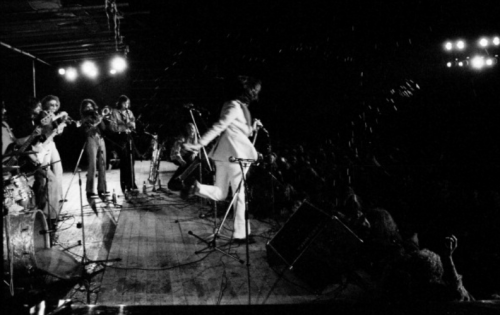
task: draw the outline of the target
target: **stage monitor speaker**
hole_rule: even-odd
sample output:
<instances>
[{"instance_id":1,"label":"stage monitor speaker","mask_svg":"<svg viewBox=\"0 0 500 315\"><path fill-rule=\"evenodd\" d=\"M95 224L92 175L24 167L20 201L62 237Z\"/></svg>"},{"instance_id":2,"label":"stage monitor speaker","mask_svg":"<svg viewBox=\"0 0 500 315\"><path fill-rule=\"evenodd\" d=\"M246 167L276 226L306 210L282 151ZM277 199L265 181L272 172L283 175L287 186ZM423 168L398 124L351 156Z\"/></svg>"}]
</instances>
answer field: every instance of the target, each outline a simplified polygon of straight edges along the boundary
<instances>
[{"instance_id":1,"label":"stage monitor speaker","mask_svg":"<svg viewBox=\"0 0 500 315\"><path fill-rule=\"evenodd\" d=\"M278 232L266 245L268 262L270 266L285 265L308 284L317 289L321 289L341 276L356 264L363 241L336 216L329 214L305 201L297 211L292 215Z\"/></svg>"}]
</instances>

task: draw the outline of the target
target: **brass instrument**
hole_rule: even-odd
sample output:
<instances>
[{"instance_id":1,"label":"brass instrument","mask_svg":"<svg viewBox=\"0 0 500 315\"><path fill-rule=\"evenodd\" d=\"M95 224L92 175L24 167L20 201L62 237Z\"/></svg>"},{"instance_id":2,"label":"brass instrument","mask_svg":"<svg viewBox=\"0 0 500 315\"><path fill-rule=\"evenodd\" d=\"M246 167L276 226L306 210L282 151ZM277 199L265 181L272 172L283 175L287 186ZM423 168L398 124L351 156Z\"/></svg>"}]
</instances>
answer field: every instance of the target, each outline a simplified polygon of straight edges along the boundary
<instances>
[{"instance_id":1,"label":"brass instrument","mask_svg":"<svg viewBox=\"0 0 500 315\"><path fill-rule=\"evenodd\" d=\"M158 144L158 135L154 134L153 136L152 134L151 146L153 150L152 151L150 170L148 180L149 183L153 185L157 182L158 178L160 160L161 152L162 152L164 148L164 144Z\"/></svg>"},{"instance_id":2,"label":"brass instrument","mask_svg":"<svg viewBox=\"0 0 500 315\"><path fill-rule=\"evenodd\" d=\"M110 110L109 106L106 106L102 109L101 114L102 116L106 118L110 118L109 117L111 113L111 108Z\"/></svg>"}]
</instances>

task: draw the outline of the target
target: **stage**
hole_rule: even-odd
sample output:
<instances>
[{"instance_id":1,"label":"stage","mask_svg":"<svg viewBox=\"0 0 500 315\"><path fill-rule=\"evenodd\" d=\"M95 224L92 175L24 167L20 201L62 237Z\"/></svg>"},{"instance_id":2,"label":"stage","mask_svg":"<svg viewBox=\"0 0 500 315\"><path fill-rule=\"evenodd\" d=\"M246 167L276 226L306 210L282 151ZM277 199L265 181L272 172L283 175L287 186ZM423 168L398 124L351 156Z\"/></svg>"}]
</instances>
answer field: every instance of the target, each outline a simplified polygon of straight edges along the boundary
<instances>
[{"instance_id":1,"label":"stage","mask_svg":"<svg viewBox=\"0 0 500 315\"><path fill-rule=\"evenodd\" d=\"M350 283L339 293L339 284L333 284L320 292L309 287L284 266L270 266L267 259L266 244L284 223L273 219L259 220L251 219L251 227L256 243L249 245L248 258L245 245L229 244L227 239L223 237L216 239L218 250L213 251L191 233L208 240L214 231L214 216L210 211L212 204L197 197L184 202L177 193L166 190L166 185L176 166L162 160L160 170L161 190L157 185L153 188L147 181L150 161L137 161L136 166L136 182L139 187L139 193L123 195L119 185L119 170L107 170L108 191L116 193L116 203L104 203L100 199L92 206L86 199L83 183L83 218L80 203L79 173L65 172L63 185L67 201L61 211L55 247L70 254L78 261L82 261L83 247L77 243L85 244L86 255L85 264L86 272L91 280L88 288L80 281L60 299L70 299L75 303L104 305L238 305L293 304L328 301L332 299L351 299L361 289ZM233 222L231 212L219 234L230 237ZM226 209L219 204L217 226L221 222ZM78 228L83 221L86 242L82 242L82 229ZM86 172L80 172L81 182L85 183ZM91 263L99 260L110 260L104 263ZM54 277L53 281L68 282ZM200 214L208 214L207 218L200 218Z\"/></svg>"}]
</instances>

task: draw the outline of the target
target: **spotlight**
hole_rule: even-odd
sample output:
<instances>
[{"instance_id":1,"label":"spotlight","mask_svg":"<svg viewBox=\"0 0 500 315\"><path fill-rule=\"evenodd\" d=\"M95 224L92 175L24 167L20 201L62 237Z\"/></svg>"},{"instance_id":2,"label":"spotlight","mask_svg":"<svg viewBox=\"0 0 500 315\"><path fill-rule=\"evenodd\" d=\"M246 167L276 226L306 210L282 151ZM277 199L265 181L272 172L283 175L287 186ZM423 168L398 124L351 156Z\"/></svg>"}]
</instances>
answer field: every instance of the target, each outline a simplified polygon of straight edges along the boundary
<instances>
[{"instance_id":1,"label":"spotlight","mask_svg":"<svg viewBox=\"0 0 500 315\"><path fill-rule=\"evenodd\" d=\"M457 41L456 45L459 50L463 50L465 47L465 42L462 40L458 40L460 41Z\"/></svg>"},{"instance_id":2,"label":"spotlight","mask_svg":"<svg viewBox=\"0 0 500 315\"><path fill-rule=\"evenodd\" d=\"M64 75L66 72L67 71L63 68L60 68L58 71L58 72L60 75Z\"/></svg>"},{"instance_id":3,"label":"spotlight","mask_svg":"<svg viewBox=\"0 0 500 315\"><path fill-rule=\"evenodd\" d=\"M117 71L115 72L121 72L125 70L127 66L125 59L119 56L116 56L111 62L111 67Z\"/></svg>"},{"instance_id":4,"label":"spotlight","mask_svg":"<svg viewBox=\"0 0 500 315\"><path fill-rule=\"evenodd\" d=\"M464 63L465 62L462 61L458 62L458 66L461 67L465 66L464 65Z\"/></svg>"},{"instance_id":5,"label":"spotlight","mask_svg":"<svg viewBox=\"0 0 500 315\"><path fill-rule=\"evenodd\" d=\"M486 59L485 62L486 66L492 66L496 64L497 63L497 59L493 57L490 57Z\"/></svg>"},{"instance_id":6,"label":"spotlight","mask_svg":"<svg viewBox=\"0 0 500 315\"><path fill-rule=\"evenodd\" d=\"M76 69L74 68L68 68L65 72L65 76L68 81L73 81L77 78L78 74Z\"/></svg>"},{"instance_id":7,"label":"spotlight","mask_svg":"<svg viewBox=\"0 0 500 315\"><path fill-rule=\"evenodd\" d=\"M494 37L492 41L495 46L496 46L500 45L500 38L498 37Z\"/></svg>"},{"instance_id":8,"label":"spotlight","mask_svg":"<svg viewBox=\"0 0 500 315\"><path fill-rule=\"evenodd\" d=\"M449 51L451 51L453 47L453 44L451 42L447 42L445 45L445 49Z\"/></svg>"},{"instance_id":9,"label":"spotlight","mask_svg":"<svg viewBox=\"0 0 500 315\"><path fill-rule=\"evenodd\" d=\"M488 39L486 38L481 38L479 41L479 45L482 47L487 47L488 45Z\"/></svg>"},{"instance_id":10,"label":"spotlight","mask_svg":"<svg viewBox=\"0 0 500 315\"><path fill-rule=\"evenodd\" d=\"M452 66L452 62L448 62L447 65L448 68L451 68Z\"/></svg>"},{"instance_id":11,"label":"spotlight","mask_svg":"<svg viewBox=\"0 0 500 315\"><path fill-rule=\"evenodd\" d=\"M110 72L110 74L114 75L118 72L114 69L111 69Z\"/></svg>"},{"instance_id":12,"label":"spotlight","mask_svg":"<svg viewBox=\"0 0 500 315\"><path fill-rule=\"evenodd\" d=\"M474 56L476 57L472 58L471 63L472 67L476 69L480 69L484 67L485 63L484 57L480 56Z\"/></svg>"},{"instance_id":13,"label":"spotlight","mask_svg":"<svg viewBox=\"0 0 500 315\"><path fill-rule=\"evenodd\" d=\"M93 62L89 61L85 61L82 65L81 68L83 73L87 75L87 76L91 78L95 78L98 74L98 70L96 66Z\"/></svg>"}]
</instances>

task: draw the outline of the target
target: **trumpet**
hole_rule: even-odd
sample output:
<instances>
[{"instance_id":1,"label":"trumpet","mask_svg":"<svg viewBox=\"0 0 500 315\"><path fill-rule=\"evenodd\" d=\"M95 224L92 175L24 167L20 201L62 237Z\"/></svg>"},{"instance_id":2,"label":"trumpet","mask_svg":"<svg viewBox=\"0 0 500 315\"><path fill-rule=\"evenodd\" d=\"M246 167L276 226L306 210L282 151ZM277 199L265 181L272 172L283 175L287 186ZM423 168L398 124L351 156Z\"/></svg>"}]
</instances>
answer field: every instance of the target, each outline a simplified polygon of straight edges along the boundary
<instances>
[{"instance_id":1,"label":"trumpet","mask_svg":"<svg viewBox=\"0 0 500 315\"><path fill-rule=\"evenodd\" d=\"M106 106L102 109L101 114L101 115L105 117L109 117L111 113L111 108L110 110L109 106Z\"/></svg>"}]
</instances>

